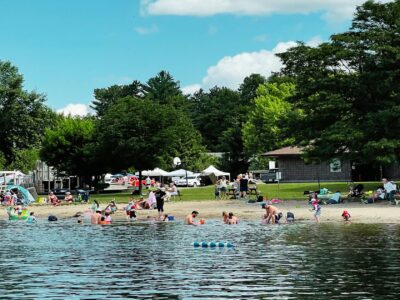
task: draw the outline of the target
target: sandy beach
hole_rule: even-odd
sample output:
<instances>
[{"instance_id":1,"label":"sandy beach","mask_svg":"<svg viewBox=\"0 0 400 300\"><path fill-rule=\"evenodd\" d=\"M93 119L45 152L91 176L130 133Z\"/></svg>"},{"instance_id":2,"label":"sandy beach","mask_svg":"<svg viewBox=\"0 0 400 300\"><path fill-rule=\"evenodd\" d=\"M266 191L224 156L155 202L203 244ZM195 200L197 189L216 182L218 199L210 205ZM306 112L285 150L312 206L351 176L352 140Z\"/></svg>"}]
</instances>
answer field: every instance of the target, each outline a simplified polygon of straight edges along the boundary
<instances>
[{"instance_id":1,"label":"sandy beach","mask_svg":"<svg viewBox=\"0 0 400 300\"><path fill-rule=\"evenodd\" d=\"M200 213L199 218L210 219L220 219L222 211L232 212L242 220L260 220L263 211L260 207L260 204L249 204L244 201L236 200L215 200L211 201L185 201L167 202L165 205L165 213L175 216L176 220L181 220L192 211L196 209ZM344 209L349 211L352 216L352 222L357 223L395 223L400 224L400 206L395 206L384 203L379 203L366 205L359 203L346 203L334 205L323 205L321 222L342 222L341 215ZM80 204L78 205L63 205L56 207L48 205L33 205L29 207L29 211L34 211L38 218L47 218L50 214L55 215L59 218L71 218L76 214L80 212L84 212L89 209L90 204ZM286 201L275 205L284 215L289 211L294 212L297 221L313 221L313 215L306 201ZM145 219L149 216L157 216L157 210L139 210L137 213L139 219ZM124 204L118 204L119 211L112 216L116 220L125 218L125 214L123 210ZM1 219L7 219L6 209L2 207L0 215ZM101 208L104 209L106 205L102 203Z\"/></svg>"}]
</instances>

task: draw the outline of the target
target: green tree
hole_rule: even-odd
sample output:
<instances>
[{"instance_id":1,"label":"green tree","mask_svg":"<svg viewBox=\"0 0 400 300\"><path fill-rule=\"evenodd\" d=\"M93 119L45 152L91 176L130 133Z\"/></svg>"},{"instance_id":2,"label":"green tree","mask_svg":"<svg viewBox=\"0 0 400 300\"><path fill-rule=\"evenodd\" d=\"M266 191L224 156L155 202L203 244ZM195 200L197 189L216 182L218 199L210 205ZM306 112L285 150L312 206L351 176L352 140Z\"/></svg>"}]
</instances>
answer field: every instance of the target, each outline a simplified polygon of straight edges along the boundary
<instances>
[{"instance_id":1,"label":"green tree","mask_svg":"<svg viewBox=\"0 0 400 300\"><path fill-rule=\"evenodd\" d=\"M30 171L34 170L36 166L36 164L40 157L39 154L39 149L35 148L30 148L32 149L28 149L16 150L16 151L14 155L14 160L8 167L9 169L14 170L19 170L24 173L28 173Z\"/></svg>"},{"instance_id":2,"label":"green tree","mask_svg":"<svg viewBox=\"0 0 400 300\"><path fill-rule=\"evenodd\" d=\"M179 81L176 81L170 73L166 71L161 71L155 76L149 79L143 87L145 97L148 99L161 104L168 104L172 105L176 108L183 110L187 110L188 103L187 98L183 94L181 90Z\"/></svg>"},{"instance_id":3,"label":"green tree","mask_svg":"<svg viewBox=\"0 0 400 300\"><path fill-rule=\"evenodd\" d=\"M267 151L290 144L292 141L289 137L284 125L293 106L286 100L293 95L295 88L294 84L288 83L276 84L278 83L267 83L258 87L257 96L254 100L254 107L248 113L246 122L243 127L242 131L245 151L248 157L255 157Z\"/></svg>"},{"instance_id":4,"label":"green tree","mask_svg":"<svg viewBox=\"0 0 400 300\"><path fill-rule=\"evenodd\" d=\"M267 81L265 77L259 74L250 74L252 75L246 77L243 81L239 88L240 98L241 96L242 104L243 104L247 106L251 103L251 100L255 98L257 95L257 90L259 86L263 84Z\"/></svg>"},{"instance_id":5,"label":"green tree","mask_svg":"<svg viewBox=\"0 0 400 300\"><path fill-rule=\"evenodd\" d=\"M140 82L135 80L131 84L125 85L114 85L107 88L95 89L94 94L95 100L93 100L91 107L96 113L100 118L104 114L108 107L112 105L117 100L129 96L139 97L143 96L143 88Z\"/></svg>"},{"instance_id":6,"label":"green tree","mask_svg":"<svg viewBox=\"0 0 400 300\"><path fill-rule=\"evenodd\" d=\"M133 168L140 171L157 167L167 167L172 165L173 156L180 156L188 167L195 167L196 163L205 151L201 144L201 137L186 114L170 105L162 104L146 99L139 99L132 97L126 97L117 101L114 105L110 106L106 113L99 121L96 127L96 136L98 143L98 147L101 151L103 159L110 171L118 171Z\"/></svg>"},{"instance_id":7,"label":"green tree","mask_svg":"<svg viewBox=\"0 0 400 300\"><path fill-rule=\"evenodd\" d=\"M49 108L44 105L45 97L35 92L28 92L23 89L23 76L18 73L18 69L9 62L0 61L0 141L0 150L4 155L7 165L11 164L15 160L15 155L19 150L30 149L39 146L45 129L53 124L55 119L55 115Z\"/></svg>"},{"instance_id":8,"label":"green tree","mask_svg":"<svg viewBox=\"0 0 400 300\"><path fill-rule=\"evenodd\" d=\"M328 160L334 157L345 157L365 162L391 163L399 160L400 152L400 66L399 62L400 52L400 0L384 3L368 1L358 8L350 29L346 32L332 36L330 41L315 48L311 48L301 44L279 55L284 63L282 74L293 77L296 82L296 92L290 100L296 109L300 109L303 113L292 119L291 126L297 144L307 146L306 152L310 160Z\"/></svg>"},{"instance_id":9,"label":"green tree","mask_svg":"<svg viewBox=\"0 0 400 300\"><path fill-rule=\"evenodd\" d=\"M94 120L90 118L62 117L60 116L58 122L54 128L46 130L40 153L41 159L51 166L55 167L58 172L70 175L77 175L84 178L85 183L90 184L92 176L102 174L104 170L101 160L97 159L97 155L94 145Z\"/></svg>"}]
</instances>

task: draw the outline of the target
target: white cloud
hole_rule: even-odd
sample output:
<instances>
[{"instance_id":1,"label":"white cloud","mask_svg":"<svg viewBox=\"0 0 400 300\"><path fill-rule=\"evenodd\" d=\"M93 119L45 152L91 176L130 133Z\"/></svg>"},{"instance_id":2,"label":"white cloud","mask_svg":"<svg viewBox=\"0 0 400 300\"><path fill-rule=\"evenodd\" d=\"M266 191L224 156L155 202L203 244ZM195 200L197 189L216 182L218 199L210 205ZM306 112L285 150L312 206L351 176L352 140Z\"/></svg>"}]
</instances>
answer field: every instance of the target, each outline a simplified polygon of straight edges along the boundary
<instances>
[{"instance_id":1,"label":"white cloud","mask_svg":"<svg viewBox=\"0 0 400 300\"><path fill-rule=\"evenodd\" d=\"M160 15L200 16L210 16L220 14L251 15L267 15L275 13L286 14L292 14L299 13L303 14L319 12L324 13L324 18L331 21L336 21L351 18L356 6L365 2L365 0L141 0L141 14ZM388 2L391 0L384 0L381 2Z\"/></svg>"},{"instance_id":2,"label":"white cloud","mask_svg":"<svg viewBox=\"0 0 400 300\"><path fill-rule=\"evenodd\" d=\"M216 85L229 87L234 89L238 88L245 77L251 74L256 73L268 77L274 72L279 71L282 66L280 59L274 54L287 50L287 49L296 45L296 43L291 41L292 42L281 43L277 44L275 48L270 51L268 50L262 50L255 52L245 52L232 56L223 57L217 64L208 68L207 74L202 81L202 86L205 88L210 88Z\"/></svg>"},{"instance_id":3,"label":"white cloud","mask_svg":"<svg viewBox=\"0 0 400 300\"><path fill-rule=\"evenodd\" d=\"M181 89L184 94L192 94L199 90L201 87L201 85L199 84L192 84L194 85L190 85L182 87Z\"/></svg>"},{"instance_id":4,"label":"white cloud","mask_svg":"<svg viewBox=\"0 0 400 300\"><path fill-rule=\"evenodd\" d=\"M57 110L57 113L62 114L66 116L70 115L71 116L85 116L89 114L90 112L90 110L88 106L84 104L71 104L73 103L69 104L63 108Z\"/></svg>"},{"instance_id":5,"label":"white cloud","mask_svg":"<svg viewBox=\"0 0 400 300\"><path fill-rule=\"evenodd\" d=\"M282 68L282 63L276 55L278 53L284 52L288 49L297 45L297 43L293 41L279 43L271 50L265 50L265 49L255 52L245 52L232 56L226 56L219 60L216 65L209 67L206 75L202 80L202 84L195 84L185 87L186 91L190 91L192 93L201 88L208 89L216 85L219 86L225 86L233 89L237 89L245 77L255 73L268 77L274 72L278 72ZM323 41L318 37L314 37L307 42L307 45L314 47L321 43Z\"/></svg>"},{"instance_id":6,"label":"white cloud","mask_svg":"<svg viewBox=\"0 0 400 300\"><path fill-rule=\"evenodd\" d=\"M139 34L142 35L146 35L158 32L159 30L157 26L153 24L152 26L148 27L135 27L135 31Z\"/></svg>"}]
</instances>

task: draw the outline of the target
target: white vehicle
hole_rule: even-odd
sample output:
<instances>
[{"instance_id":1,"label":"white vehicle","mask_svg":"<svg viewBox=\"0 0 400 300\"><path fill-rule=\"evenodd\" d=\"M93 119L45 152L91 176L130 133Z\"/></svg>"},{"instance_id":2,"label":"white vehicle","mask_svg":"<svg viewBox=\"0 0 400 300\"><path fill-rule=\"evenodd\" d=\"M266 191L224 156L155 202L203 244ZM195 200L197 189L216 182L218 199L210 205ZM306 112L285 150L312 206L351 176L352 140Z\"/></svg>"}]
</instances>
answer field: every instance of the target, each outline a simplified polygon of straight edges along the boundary
<instances>
[{"instance_id":1,"label":"white vehicle","mask_svg":"<svg viewBox=\"0 0 400 300\"><path fill-rule=\"evenodd\" d=\"M191 176L187 176L187 180L186 177L183 177L177 181L176 185L179 186L185 186L187 185L191 187L197 187L201 185L201 178L197 175L189 175Z\"/></svg>"}]
</instances>

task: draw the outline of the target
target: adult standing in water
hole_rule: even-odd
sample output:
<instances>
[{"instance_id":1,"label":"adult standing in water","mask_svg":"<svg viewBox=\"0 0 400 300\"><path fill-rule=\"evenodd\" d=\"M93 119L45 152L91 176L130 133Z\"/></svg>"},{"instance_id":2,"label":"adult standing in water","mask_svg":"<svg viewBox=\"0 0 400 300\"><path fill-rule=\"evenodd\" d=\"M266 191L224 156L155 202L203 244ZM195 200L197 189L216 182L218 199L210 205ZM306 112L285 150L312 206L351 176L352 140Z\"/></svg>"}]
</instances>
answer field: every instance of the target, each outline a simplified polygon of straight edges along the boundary
<instances>
[{"instance_id":1,"label":"adult standing in water","mask_svg":"<svg viewBox=\"0 0 400 300\"><path fill-rule=\"evenodd\" d=\"M264 204L263 203L262 208L266 210L266 217L265 215L266 222L268 225L271 221L271 224L275 224L275 217L278 213L278 208L272 205L268 205Z\"/></svg>"},{"instance_id":2,"label":"adult standing in water","mask_svg":"<svg viewBox=\"0 0 400 300\"><path fill-rule=\"evenodd\" d=\"M162 216L164 211L164 198L166 194L166 193L159 188L157 188L157 190L155 192L156 204L158 212L158 213L160 220Z\"/></svg>"},{"instance_id":3,"label":"adult standing in water","mask_svg":"<svg viewBox=\"0 0 400 300\"><path fill-rule=\"evenodd\" d=\"M101 214L101 210L97 210L96 212L92 214L91 219L91 224L100 224L102 215Z\"/></svg>"}]
</instances>

